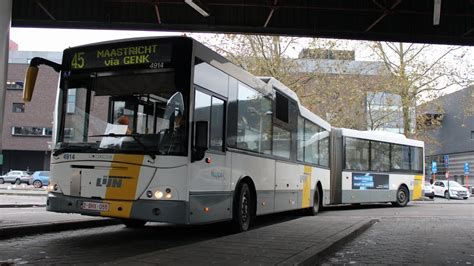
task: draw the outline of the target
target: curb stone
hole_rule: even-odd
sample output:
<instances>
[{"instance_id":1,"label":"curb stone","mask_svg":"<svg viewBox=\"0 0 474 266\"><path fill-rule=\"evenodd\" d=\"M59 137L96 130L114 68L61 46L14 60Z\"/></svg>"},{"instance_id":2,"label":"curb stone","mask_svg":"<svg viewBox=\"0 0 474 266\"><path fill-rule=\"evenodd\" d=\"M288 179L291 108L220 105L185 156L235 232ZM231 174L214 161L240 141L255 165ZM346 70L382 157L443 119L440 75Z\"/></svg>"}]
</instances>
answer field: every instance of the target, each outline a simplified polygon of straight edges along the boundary
<instances>
[{"instance_id":1,"label":"curb stone","mask_svg":"<svg viewBox=\"0 0 474 266\"><path fill-rule=\"evenodd\" d=\"M16 225L10 226L0 227L0 240L5 239L20 237L39 234L58 232L70 230L82 229L114 225L121 224L121 221L118 219L100 219L98 220L87 220L83 221L77 220L66 221L56 222L51 222L34 224L22 225Z\"/></svg>"},{"instance_id":2,"label":"curb stone","mask_svg":"<svg viewBox=\"0 0 474 266\"><path fill-rule=\"evenodd\" d=\"M0 209L3 208L23 208L40 207L46 207L46 204L0 204Z\"/></svg>"}]
</instances>

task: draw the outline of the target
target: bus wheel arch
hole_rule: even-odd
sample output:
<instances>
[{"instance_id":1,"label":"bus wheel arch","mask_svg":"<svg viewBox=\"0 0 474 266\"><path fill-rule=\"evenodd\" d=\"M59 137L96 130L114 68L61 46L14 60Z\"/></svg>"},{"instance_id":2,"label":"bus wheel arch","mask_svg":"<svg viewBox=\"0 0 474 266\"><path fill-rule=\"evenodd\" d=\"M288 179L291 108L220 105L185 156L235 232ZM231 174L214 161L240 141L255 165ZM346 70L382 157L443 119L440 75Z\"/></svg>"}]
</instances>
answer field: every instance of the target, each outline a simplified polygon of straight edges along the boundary
<instances>
[{"instance_id":1,"label":"bus wheel arch","mask_svg":"<svg viewBox=\"0 0 474 266\"><path fill-rule=\"evenodd\" d=\"M402 207L406 206L409 201L410 197L410 193L407 185L405 184L401 184L397 190L396 195L396 201L392 202L392 206L393 205L396 207Z\"/></svg>"},{"instance_id":2,"label":"bus wheel arch","mask_svg":"<svg viewBox=\"0 0 474 266\"><path fill-rule=\"evenodd\" d=\"M247 231L252 223L256 215L256 207L257 199L255 185L250 177L247 176L241 179L240 179L235 188L233 197L232 206L232 227L233 231L238 232Z\"/></svg>"}]
</instances>

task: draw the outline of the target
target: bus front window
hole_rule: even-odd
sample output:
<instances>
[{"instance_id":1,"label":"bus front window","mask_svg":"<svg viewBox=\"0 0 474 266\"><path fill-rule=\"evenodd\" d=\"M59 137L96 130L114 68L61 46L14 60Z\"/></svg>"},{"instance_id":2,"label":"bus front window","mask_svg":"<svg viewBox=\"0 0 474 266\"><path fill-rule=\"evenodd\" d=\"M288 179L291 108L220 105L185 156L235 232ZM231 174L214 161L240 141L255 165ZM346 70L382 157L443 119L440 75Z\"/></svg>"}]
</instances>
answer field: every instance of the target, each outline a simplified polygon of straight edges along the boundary
<instances>
[{"instance_id":1,"label":"bus front window","mask_svg":"<svg viewBox=\"0 0 474 266\"><path fill-rule=\"evenodd\" d=\"M174 72L166 72L164 73L154 73L126 75L124 74L102 75L95 73L87 78L70 77L64 84L63 92L64 96L61 113L63 118L59 128L59 149L65 150L69 149L79 151L79 147L83 148L84 152L108 152L141 153L161 155L187 155L187 117L184 92L178 90L174 84ZM175 128L178 122L182 127L178 134Z\"/></svg>"}]
</instances>

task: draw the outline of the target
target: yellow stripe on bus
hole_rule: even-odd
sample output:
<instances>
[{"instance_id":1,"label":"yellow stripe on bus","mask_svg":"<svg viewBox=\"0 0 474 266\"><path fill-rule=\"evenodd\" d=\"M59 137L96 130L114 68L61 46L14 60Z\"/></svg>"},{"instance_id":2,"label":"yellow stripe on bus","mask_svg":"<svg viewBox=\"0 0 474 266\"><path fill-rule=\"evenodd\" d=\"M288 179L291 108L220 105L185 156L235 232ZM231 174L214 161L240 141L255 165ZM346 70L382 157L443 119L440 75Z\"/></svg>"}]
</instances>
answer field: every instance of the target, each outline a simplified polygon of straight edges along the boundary
<instances>
[{"instance_id":1,"label":"yellow stripe on bus","mask_svg":"<svg viewBox=\"0 0 474 266\"><path fill-rule=\"evenodd\" d=\"M312 167L310 166L304 166L304 174L306 177L306 178L303 183L302 200L302 202L301 207L304 208L310 207L311 197L311 185Z\"/></svg>"},{"instance_id":2,"label":"yellow stripe on bus","mask_svg":"<svg viewBox=\"0 0 474 266\"><path fill-rule=\"evenodd\" d=\"M109 172L109 179L121 180L120 185L113 186L108 186L106 192L105 199L128 200L135 200L135 198L140 172L144 157L144 155L121 154L117 154L113 156L113 161L111 165L111 169Z\"/></svg>"},{"instance_id":3,"label":"yellow stripe on bus","mask_svg":"<svg viewBox=\"0 0 474 266\"><path fill-rule=\"evenodd\" d=\"M118 218L129 218L130 216L131 211L132 207L132 201L104 201L104 203L108 203L109 205L109 210L107 211L101 212L101 216L113 217Z\"/></svg>"},{"instance_id":4,"label":"yellow stripe on bus","mask_svg":"<svg viewBox=\"0 0 474 266\"><path fill-rule=\"evenodd\" d=\"M423 195L422 194L422 186L423 176L419 175L416 175L414 178L414 183L413 196L413 200L421 199Z\"/></svg>"}]
</instances>

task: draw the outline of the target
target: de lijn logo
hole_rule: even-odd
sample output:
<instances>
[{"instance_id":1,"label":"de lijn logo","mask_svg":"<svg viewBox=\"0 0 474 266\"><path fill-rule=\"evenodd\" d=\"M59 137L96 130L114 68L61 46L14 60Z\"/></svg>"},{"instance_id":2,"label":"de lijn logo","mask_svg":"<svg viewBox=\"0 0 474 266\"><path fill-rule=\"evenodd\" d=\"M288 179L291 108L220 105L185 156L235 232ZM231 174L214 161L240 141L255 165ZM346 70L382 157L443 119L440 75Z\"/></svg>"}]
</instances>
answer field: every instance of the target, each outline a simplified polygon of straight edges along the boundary
<instances>
[{"instance_id":1,"label":"de lijn logo","mask_svg":"<svg viewBox=\"0 0 474 266\"><path fill-rule=\"evenodd\" d=\"M102 177L97 178L96 182L96 186L98 187L102 187L121 188L123 179L126 179L130 177L114 176L104 176Z\"/></svg>"}]
</instances>

